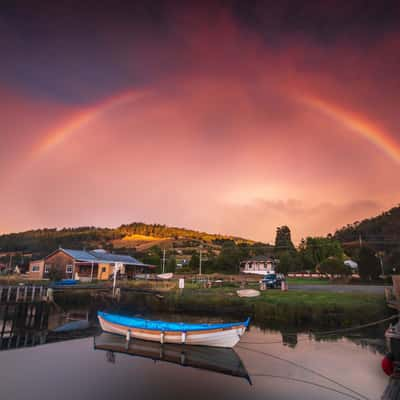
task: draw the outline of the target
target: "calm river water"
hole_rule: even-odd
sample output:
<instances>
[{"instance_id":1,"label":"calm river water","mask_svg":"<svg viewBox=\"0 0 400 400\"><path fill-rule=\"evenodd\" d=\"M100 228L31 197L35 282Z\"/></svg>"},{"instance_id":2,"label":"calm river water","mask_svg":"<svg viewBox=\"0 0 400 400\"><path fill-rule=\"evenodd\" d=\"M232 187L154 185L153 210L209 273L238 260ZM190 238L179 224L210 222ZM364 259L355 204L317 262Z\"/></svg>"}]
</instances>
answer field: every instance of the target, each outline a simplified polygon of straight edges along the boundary
<instances>
[{"instance_id":1,"label":"calm river water","mask_svg":"<svg viewBox=\"0 0 400 400\"><path fill-rule=\"evenodd\" d=\"M30 347L21 347L0 352L1 399L16 400L20 399L39 400L49 399L66 400L94 399L98 400L123 399L242 399L317 399L379 399L389 381L380 368L384 344L382 337L353 337L315 341L306 335L284 336L278 331L264 331L253 325L233 351L219 353L210 349L192 351L151 345L139 342L127 354L123 343L116 336L108 337L104 334L74 339L58 341L51 334L41 341L46 343ZM53 316L49 321L50 330L63 323L61 316Z\"/></svg>"}]
</instances>

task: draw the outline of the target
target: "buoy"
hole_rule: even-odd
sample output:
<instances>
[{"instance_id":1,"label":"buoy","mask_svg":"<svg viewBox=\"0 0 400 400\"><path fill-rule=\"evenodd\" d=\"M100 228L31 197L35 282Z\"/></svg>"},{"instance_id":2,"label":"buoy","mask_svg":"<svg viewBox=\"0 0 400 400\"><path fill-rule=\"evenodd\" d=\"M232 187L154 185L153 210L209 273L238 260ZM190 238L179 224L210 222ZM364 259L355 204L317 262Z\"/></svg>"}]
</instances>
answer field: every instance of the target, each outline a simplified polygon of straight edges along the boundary
<instances>
[{"instance_id":1,"label":"buoy","mask_svg":"<svg viewBox=\"0 0 400 400\"><path fill-rule=\"evenodd\" d=\"M388 353L382 360L381 365L384 372L389 376L393 375L394 369L393 357L391 353Z\"/></svg>"}]
</instances>

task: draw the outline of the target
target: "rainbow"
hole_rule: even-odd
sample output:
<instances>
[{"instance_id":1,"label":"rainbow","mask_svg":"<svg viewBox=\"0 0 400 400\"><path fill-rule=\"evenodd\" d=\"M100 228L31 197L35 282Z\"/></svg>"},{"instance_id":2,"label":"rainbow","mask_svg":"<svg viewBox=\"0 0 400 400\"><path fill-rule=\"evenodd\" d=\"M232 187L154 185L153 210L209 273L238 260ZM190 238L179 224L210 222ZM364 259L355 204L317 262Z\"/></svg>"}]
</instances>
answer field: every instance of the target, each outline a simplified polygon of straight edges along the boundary
<instances>
[{"instance_id":1,"label":"rainbow","mask_svg":"<svg viewBox=\"0 0 400 400\"><path fill-rule=\"evenodd\" d=\"M107 100L90 107L88 107L76 113L66 121L65 121L57 128L53 129L44 136L32 150L30 159L35 159L46 153L47 151L61 143L79 129L83 127L105 113L118 106L141 99L147 92L129 91L111 97Z\"/></svg>"},{"instance_id":2,"label":"rainbow","mask_svg":"<svg viewBox=\"0 0 400 400\"><path fill-rule=\"evenodd\" d=\"M379 148L394 161L400 164L400 144L389 134L369 121L368 121L355 113L347 111L314 95L297 96L297 99L308 106L321 112L341 124L345 127L361 136Z\"/></svg>"}]
</instances>

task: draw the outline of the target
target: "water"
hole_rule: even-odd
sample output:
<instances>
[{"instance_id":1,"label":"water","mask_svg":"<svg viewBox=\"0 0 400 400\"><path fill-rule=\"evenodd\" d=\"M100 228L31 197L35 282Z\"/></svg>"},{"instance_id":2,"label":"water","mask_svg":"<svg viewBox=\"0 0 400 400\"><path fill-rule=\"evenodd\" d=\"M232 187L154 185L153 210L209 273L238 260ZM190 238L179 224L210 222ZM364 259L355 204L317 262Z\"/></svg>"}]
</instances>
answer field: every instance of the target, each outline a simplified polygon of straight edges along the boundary
<instances>
[{"instance_id":1,"label":"water","mask_svg":"<svg viewBox=\"0 0 400 400\"><path fill-rule=\"evenodd\" d=\"M380 368L384 345L383 338L363 336L315 341L306 335L286 336L282 344L282 334L277 331L264 331L253 325L235 348L235 353L218 354L212 349L207 349L201 354L189 350L182 360L173 348L166 347L160 352L160 348L148 348L149 342L140 343L129 354L117 352L124 349L124 341L120 342L118 337L113 336L112 351L94 347L110 346L110 339L102 335L95 340L92 336L64 341L68 337L48 334L46 339L56 342L0 352L1 398L14 400L23 399L39 400L48 399L94 399L98 400L121 399L210 399L215 398L244 399L335 399L360 398L379 399L389 381ZM55 328L66 321L60 314L49 317L49 329ZM156 359L163 358L170 361L155 361L145 357L149 355ZM92 333L92 331L81 331L80 336ZM252 383L248 381L243 371L247 371ZM238 377L227 374L228 370L233 371Z\"/></svg>"}]
</instances>

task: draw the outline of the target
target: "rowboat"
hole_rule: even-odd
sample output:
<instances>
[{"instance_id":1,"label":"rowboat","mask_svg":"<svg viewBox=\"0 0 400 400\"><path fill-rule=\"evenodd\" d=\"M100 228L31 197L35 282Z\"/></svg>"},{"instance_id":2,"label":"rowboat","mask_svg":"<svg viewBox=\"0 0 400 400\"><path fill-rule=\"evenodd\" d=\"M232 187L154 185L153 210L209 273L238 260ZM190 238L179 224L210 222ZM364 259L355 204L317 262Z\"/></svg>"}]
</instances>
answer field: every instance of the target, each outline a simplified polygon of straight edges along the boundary
<instances>
[{"instance_id":1,"label":"rowboat","mask_svg":"<svg viewBox=\"0 0 400 400\"><path fill-rule=\"evenodd\" d=\"M249 375L241 359L233 349L225 348L215 348L203 346L195 346L176 344L162 344L150 341L136 340L127 343L124 337L102 332L99 336L94 336L94 350L106 351L106 360L116 362L115 354L124 354L135 357L150 359L156 362L158 361L170 363L182 366L205 370L232 376L244 378L251 384Z\"/></svg>"},{"instance_id":2,"label":"rowboat","mask_svg":"<svg viewBox=\"0 0 400 400\"><path fill-rule=\"evenodd\" d=\"M260 295L260 291L253 289L244 289L240 290L237 290L237 293L239 297L256 297Z\"/></svg>"},{"instance_id":3,"label":"rowboat","mask_svg":"<svg viewBox=\"0 0 400 400\"><path fill-rule=\"evenodd\" d=\"M162 273L164 274L159 274L158 273L157 278L165 280L168 280L173 278L173 273Z\"/></svg>"},{"instance_id":4,"label":"rowboat","mask_svg":"<svg viewBox=\"0 0 400 400\"><path fill-rule=\"evenodd\" d=\"M128 341L133 338L162 343L183 344L222 347L230 348L235 346L239 341L249 324L250 318L243 322L231 323L207 324L191 324L179 322L171 322L151 320L147 320L140 318L123 316L116 314L111 314L98 311L98 317L102 330L109 333L125 336Z\"/></svg>"}]
</instances>

